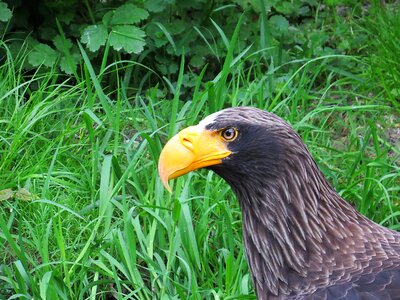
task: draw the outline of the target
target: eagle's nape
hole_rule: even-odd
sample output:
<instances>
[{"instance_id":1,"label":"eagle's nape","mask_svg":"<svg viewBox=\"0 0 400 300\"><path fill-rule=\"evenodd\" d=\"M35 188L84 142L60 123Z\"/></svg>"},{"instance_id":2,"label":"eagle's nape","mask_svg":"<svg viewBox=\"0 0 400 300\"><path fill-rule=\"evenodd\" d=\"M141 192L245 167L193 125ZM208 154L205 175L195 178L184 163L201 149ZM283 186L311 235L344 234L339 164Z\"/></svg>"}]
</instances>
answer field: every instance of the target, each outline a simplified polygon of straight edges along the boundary
<instances>
[{"instance_id":1,"label":"eagle's nape","mask_svg":"<svg viewBox=\"0 0 400 300\"><path fill-rule=\"evenodd\" d=\"M252 108L243 107L223 110L208 117L197 125L184 130L171 140L162 151L159 163L160 175L164 183L171 179L202 167L210 168L226 180L237 196L241 207L243 219L243 236L249 265L258 299L400 299L400 234L385 228L364 217L338 195L322 174L300 137L286 122L273 114ZM226 139L223 132L232 128L237 134L233 140Z\"/></svg>"}]
</instances>

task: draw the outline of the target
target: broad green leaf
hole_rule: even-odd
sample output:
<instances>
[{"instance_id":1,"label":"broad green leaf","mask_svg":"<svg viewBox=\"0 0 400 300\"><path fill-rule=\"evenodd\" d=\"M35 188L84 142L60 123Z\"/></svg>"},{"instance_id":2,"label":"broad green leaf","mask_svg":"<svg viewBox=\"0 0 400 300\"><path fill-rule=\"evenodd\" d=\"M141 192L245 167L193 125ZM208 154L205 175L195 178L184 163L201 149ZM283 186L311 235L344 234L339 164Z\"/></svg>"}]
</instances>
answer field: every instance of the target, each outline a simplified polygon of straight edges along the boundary
<instances>
[{"instance_id":1,"label":"broad green leaf","mask_svg":"<svg viewBox=\"0 0 400 300\"><path fill-rule=\"evenodd\" d=\"M149 1L144 1L144 5L146 9L152 12L158 13L164 10L167 4L168 4L166 1L162 0L147 0Z\"/></svg>"},{"instance_id":2,"label":"broad green leaf","mask_svg":"<svg viewBox=\"0 0 400 300\"><path fill-rule=\"evenodd\" d=\"M312 32L308 37L308 46L314 48L320 47L324 45L329 39L330 36L327 34L323 32L319 32L317 30L316 32ZM343 41L345 41L344 39Z\"/></svg>"},{"instance_id":3,"label":"broad green leaf","mask_svg":"<svg viewBox=\"0 0 400 300\"><path fill-rule=\"evenodd\" d=\"M55 27L54 27L43 26L38 29L38 36L39 36L41 40L45 41L49 41L53 39L53 37L57 35L58 32Z\"/></svg>"},{"instance_id":4,"label":"broad green leaf","mask_svg":"<svg viewBox=\"0 0 400 300\"><path fill-rule=\"evenodd\" d=\"M169 60L167 57L161 55L157 55L155 58L158 63L157 62L157 66L158 70L160 70L162 74L173 74L177 72L179 68L178 64L174 61Z\"/></svg>"},{"instance_id":5,"label":"broad green leaf","mask_svg":"<svg viewBox=\"0 0 400 300\"><path fill-rule=\"evenodd\" d=\"M178 64L174 62L170 62L169 64L161 64L157 65L157 67L161 72L163 74L175 74L178 70L179 69Z\"/></svg>"},{"instance_id":6,"label":"broad green leaf","mask_svg":"<svg viewBox=\"0 0 400 300\"><path fill-rule=\"evenodd\" d=\"M115 11L110 23L112 25L127 25L136 23L147 18L149 15L147 11L141 8L139 8L135 5L130 3L121 6L115 10Z\"/></svg>"},{"instance_id":7,"label":"broad green leaf","mask_svg":"<svg viewBox=\"0 0 400 300\"><path fill-rule=\"evenodd\" d=\"M281 1L277 3L274 7L279 13L286 15L298 15L298 13L302 3L301 2L297 0L298 1Z\"/></svg>"},{"instance_id":8,"label":"broad green leaf","mask_svg":"<svg viewBox=\"0 0 400 300\"><path fill-rule=\"evenodd\" d=\"M53 42L57 50L62 51L60 52L65 52L66 49L71 49L73 45L70 39L65 39L60 35L58 35L53 38Z\"/></svg>"},{"instance_id":9,"label":"broad green leaf","mask_svg":"<svg viewBox=\"0 0 400 300\"><path fill-rule=\"evenodd\" d=\"M75 10L63 10L62 13L58 14L57 17L61 23L68 24L66 25L71 25L71 22L73 22L75 16L74 11Z\"/></svg>"},{"instance_id":10,"label":"broad green leaf","mask_svg":"<svg viewBox=\"0 0 400 300\"><path fill-rule=\"evenodd\" d=\"M28 61L31 65L35 67L40 65L42 64L48 67L49 67L53 66L56 62L59 54L56 50L53 49L49 46L45 44L39 44L35 46L34 47L32 51L29 55L28 57Z\"/></svg>"},{"instance_id":11,"label":"broad green leaf","mask_svg":"<svg viewBox=\"0 0 400 300\"><path fill-rule=\"evenodd\" d=\"M118 26L113 26L110 36L110 44L114 49L118 51L123 50L129 53L138 53L142 52L145 44L146 44L144 40L145 35L144 31L135 26L129 25L122 25Z\"/></svg>"},{"instance_id":12,"label":"broad green leaf","mask_svg":"<svg viewBox=\"0 0 400 300\"><path fill-rule=\"evenodd\" d=\"M154 24L148 24L151 26L146 26L146 33L148 37L150 37L153 42L155 47L158 48L163 46L168 43L168 40L163 32L159 27Z\"/></svg>"},{"instance_id":13,"label":"broad green leaf","mask_svg":"<svg viewBox=\"0 0 400 300\"><path fill-rule=\"evenodd\" d=\"M6 3L2 2L0 2L0 21L5 22L6 22L12 17L12 13L10 9L8 7Z\"/></svg>"},{"instance_id":14,"label":"broad green leaf","mask_svg":"<svg viewBox=\"0 0 400 300\"><path fill-rule=\"evenodd\" d=\"M186 30L187 30L187 23L181 20L177 20L172 24L163 24L159 22L153 22L146 27L146 32L148 36L152 39L156 47L160 47L163 46L169 42L173 49L173 54L177 53L176 52L176 44L174 41L173 36L180 34ZM184 43L187 44L189 43L189 39L185 39Z\"/></svg>"},{"instance_id":15,"label":"broad green leaf","mask_svg":"<svg viewBox=\"0 0 400 300\"><path fill-rule=\"evenodd\" d=\"M271 27L271 33L276 37L278 37L286 35L288 32L289 24L288 20L284 17L280 15L274 15L269 19L269 23Z\"/></svg>"},{"instance_id":16,"label":"broad green leaf","mask_svg":"<svg viewBox=\"0 0 400 300\"><path fill-rule=\"evenodd\" d=\"M195 67L199 68L203 66L204 66L206 60L205 57L197 55L193 55L190 60L190 65Z\"/></svg>"},{"instance_id":17,"label":"broad green leaf","mask_svg":"<svg viewBox=\"0 0 400 300\"><path fill-rule=\"evenodd\" d=\"M103 15L102 19L102 23L106 26L108 27L110 24L114 14L114 11L109 11Z\"/></svg>"},{"instance_id":18,"label":"broad green leaf","mask_svg":"<svg viewBox=\"0 0 400 300\"><path fill-rule=\"evenodd\" d=\"M298 15L301 16L306 16L310 14L310 10L309 6L302 6L298 11Z\"/></svg>"},{"instance_id":19,"label":"broad green leaf","mask_svg":"<svg viewBox=\"0 0 400 300\"><path fill-rule=\"evenodd\" d=\"M72 52L70 57L72 61L70 65L69 63L66 56L63 56L60 61L60 66L61 70L67 74L73 74L73 73L76 69L77 64L82 60L82 56L78 53L74 52L73 54Z\"/></svg>"},{"instance_id":20,"label":"broad green leaf","mask_svg":"<svg viewBox=\"0 0 400 300\"><path fill-rule=\"evenodd\" d=\"M107 29L104 25L98 24L100 25L91 25L85 28L85 29L82 34L81 38L81 42L86 44L90 51L94 52L98 50L101 46L105 45L107 39L108 31L107 33Z\"/></svg>"},{"instance_id":21,"label":"broad green leaf","mask_svg":"<svg viewBox=\"0 0 400 300\"><path fill-rule=\"evenodd\" d=\"M249 1L248 5L252 7L257 13L261 13L263 7L265 10L265 12L269 12L271 11L271 7L272 7L280 0L252 0L254 1ZM244 3L240 5L243 7L244 7L245 3Z\"/></svg>"},{"instance_id":22,"label":"broad green leaf","mask_svg":"<svg viewBox=\"0 0 400 300\"><path fill-rule=\"evenodd\" d=\"M170 34L171 35L178 35L176 34L191 32L189 31L188 30L188 25L187 21L183 20L177 20L172 24L163 24L166 29Z\"/></svg>"}]
</instances>

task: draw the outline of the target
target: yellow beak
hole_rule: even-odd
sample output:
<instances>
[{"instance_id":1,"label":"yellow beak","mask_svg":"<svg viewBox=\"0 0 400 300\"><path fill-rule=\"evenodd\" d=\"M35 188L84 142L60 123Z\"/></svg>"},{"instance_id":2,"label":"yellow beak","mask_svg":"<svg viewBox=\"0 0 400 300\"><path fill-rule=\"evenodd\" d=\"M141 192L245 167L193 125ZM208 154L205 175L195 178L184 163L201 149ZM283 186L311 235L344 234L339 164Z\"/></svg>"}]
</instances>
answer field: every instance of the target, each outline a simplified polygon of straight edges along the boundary
<instances>
[{"instance_id":1,"label":"yellow beak","mask_svg":"<svg viewBox=\"0 0 400 300\"><path fill-rule=\"evenodd\" d=\"M159 175L163 184L167 190L171 192L168 181L172 179L183 175L197 169L222 163L222 159L230 155L231 153L227 148L226 142L220 137L219 132L208 131L198 126L191 126L183 130L169 140L163 149L160 155L158 166Z\"/></svg>"}]
</instances>

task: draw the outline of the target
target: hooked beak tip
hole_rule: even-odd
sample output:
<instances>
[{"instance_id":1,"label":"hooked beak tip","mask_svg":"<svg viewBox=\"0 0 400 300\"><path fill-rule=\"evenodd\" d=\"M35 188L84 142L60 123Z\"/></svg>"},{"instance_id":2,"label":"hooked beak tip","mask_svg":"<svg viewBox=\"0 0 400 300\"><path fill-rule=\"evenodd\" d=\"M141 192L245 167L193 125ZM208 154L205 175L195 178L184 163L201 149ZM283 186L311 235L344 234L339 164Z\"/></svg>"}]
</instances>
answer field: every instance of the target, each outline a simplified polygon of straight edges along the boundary
<instances>
[{"instance_id":1,"label":"hooked beak tip","mask_svg":"<svg viewBox=\"0 0 400 300\"><path fill-rule=\"evenodd\" d=\"M162 168L159 163L158 171L159 169L159 174L161 181L163 185L168 191L170 193L172 193L172 191L168 183L169 179L169 177L168 175L163 168Z\"/></svg>"}]
</instances>

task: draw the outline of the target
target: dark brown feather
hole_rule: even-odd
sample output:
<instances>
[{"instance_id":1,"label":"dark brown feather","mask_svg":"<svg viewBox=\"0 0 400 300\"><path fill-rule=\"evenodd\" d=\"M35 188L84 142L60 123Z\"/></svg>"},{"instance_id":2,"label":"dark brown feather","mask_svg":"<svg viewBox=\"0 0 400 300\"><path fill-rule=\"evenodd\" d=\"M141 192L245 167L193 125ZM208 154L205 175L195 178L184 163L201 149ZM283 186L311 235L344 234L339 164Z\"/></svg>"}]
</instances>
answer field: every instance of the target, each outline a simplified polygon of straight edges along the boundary
<instances>
[{"instance_id":1,"label":"dark brown feather","mask_svg":"<svg viewBox=\"0 0 400 300\"><path fill-rule=\"evenodd\" d=\"M232 126L238 128L239 134L238 140L230 145L233 154L218 165L211 168L228 182L238 197L243 215L243 234L247 257L258 299L400 299L400 234L376 224L362 215L338 195L325 178L299 136L286 122L273 114L252 108L234 108L221 111L212 117L212 121L205 127L211 131Z\"/></svg>"}]
</instances>

